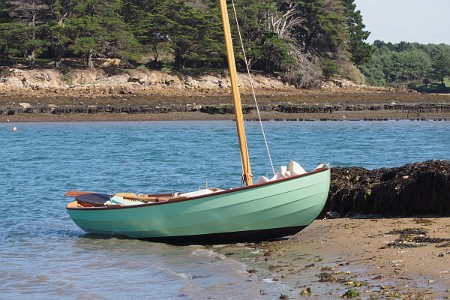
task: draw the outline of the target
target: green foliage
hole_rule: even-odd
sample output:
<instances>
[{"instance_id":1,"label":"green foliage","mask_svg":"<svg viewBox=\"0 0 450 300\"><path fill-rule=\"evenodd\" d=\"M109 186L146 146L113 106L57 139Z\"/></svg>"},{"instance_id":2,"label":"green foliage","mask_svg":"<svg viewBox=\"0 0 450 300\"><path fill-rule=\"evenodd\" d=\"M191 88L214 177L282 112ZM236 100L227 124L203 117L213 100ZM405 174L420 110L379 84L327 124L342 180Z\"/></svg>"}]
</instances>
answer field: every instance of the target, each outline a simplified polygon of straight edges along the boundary
<instances>
[{"instance_id":1,"label":"green foliage","mask_svg":"<svg viewBox=\"0 0 450 300\"><path fill-rule=\"evenodd\" d=\"M63 77L64 81L71 85L73 82L74 75L75 73L73 69L69 67L63 69Z\"/></svg>"},{"instance_id":2,"label":"green foliage","mask_svg":"<svg viewBox=\"0 0 450 300\"><path fill-rule=\"evenodd\" d=\"M324 59L322 63L322 68L323 76L327 78L329 78L337 74L337 70L338 68L336 62L335 62L332 60L328 59Z\"/></svg>"},{"instance_id":3,"label":"green foliage","mask_svg":"<svg viewBox=\"0 0 450 300\"><path fill-rule=\"evenodd\" d=\"M423 83L429 84L434 80L438 80L442 84L445 76L449 76L450 72L450 46L442 44L440 45L423 45L416 43L410 43L402 42L398 44L386 43L379 41L374 41L375 50L370 60L361 66L362 71L366 77L369 84L382 86L383 85L392 85L396 86L403 85L407 85L411 88L419 87Z\"/></svg>"},{"instance_id":4,"label":"green foliage","mask_svg":"<svg viewBox=\"0 0 450 300\"><path fill-rule=\"evenodd\" d=\"M48 44L48 39L46 39L47 26L45 22L48 16L49 7L45 1L33 0L27 1L8 1L0 5L1 14L9 23L2 22L1 27L10 31L4 31L5 37L3 41L4 48L7 55L21 56L26 58L30 67L34 66L37 57L45 51ZM6 15L7 10L8 14Z\"/></svg>"},{"instance_id":5,"label":"green foliage","mask_svg":"<svg viewBox=\"0 0 450 300\"><path fill-rule=\"evenodd\" d=\"M446 45L438 45L435 52L431 54L431 55L433 59L433 69L431 77L439 81L443 84L444 84L444 80L446 77L450 77L450 47Z\"/></svg>"},{"instance_id":6,"label":"green foliage","mask_svg":"<svg viewBox=\"0 0 450 300\"><path fill-rule=\"evenodd\" d=\"M315 71L317 67L325 69L320 72L326 77L338 75L351 79L361 76L357 71L347 67L351 59L355 58L354 63L364 60L366 55L371 55L363 51L364 41L370 34L362 30L364 26L360 15L352 1L336 1L314 0L304 1L284 0L278 1L279 10L282 14L280 22L286 30L281 31L293 41L291 50L296 61L293 65L297 64L302 71L297 75L299 79L291 78L294 73L291 67L287 68L289 73L289 82L299 82L298 86L315 86L320 78ZM352 70L352 74L346 73L347 70Z\"/></svg>"},{"instance_id":7,"label":"green foliage","mask_svg":"<svg viewBox=\"0 0 450 300\"><path fill-rule=\"evenodd\" d=\"M373 51L373 48L369 44L365 42L368 38L370 34L370 32L364 30L365 26L363 22L362 16L360 11L356 9L356 5L353 0L343 0L344 9L344 13L347 20L346 24L348 33L348 38L349 50L351 54L351 59L356 65L360 65L364 63L369 61Z\"/></svg>"},{"instance_id":8,"label":"green foliage","mask_svg":"<svg viewBox=\"0 0 450 300\"><path fill-rule=\"evenodd\" d=\"M277 15L277 10L274 1L266 0L244 0L237 10L238 21L240 25L240 29L242 33L246 56L249 67L264 71L265 73L272 74L277 71L286 69L286 66L292 63L293 59L290 53L290 41L282 37L272 29L268 25L270 17ZM240 47L236 47L237 58L243 59ZM243 61L241 66L245 66L245 61ZM235 40L238 40L237 35Z\"/></svg>"},{"instance_id":9,"label":"green foliage","mask_svg":"<svg viewBox=\"0 0 450 300\"><path fill-rule=\"evenodd\" d=\"M376 55L374 54L370 60L367 63L363 64L360 68L363 74L365 74L367 83L370 85L377 86L384 86L387 82L383 66L385 62L383 60L381 55Z\"/></svg>"},{"instance_id":10,"label":"green foliage","mask_svg":"<svg viewBox=\"0 0 450 300\"><path fill-rule=\"evenodd\" d=\"M181 71L193 74L226 68L226 63L218 1L205 0L2 0L0 4L0 56L4 65L27 62L30 67L53 60L55 67L66 70L68 65L77 66L96 67L98 60L108 58L120 59L120 68L142 67L176 72ZM365 28L362 17L353 0L240 0L235 4L247 60L245 61L239 45L233 10L229 9L238 66L244 69L246 62L250 68L269 74L280 73L286 81L300 87L316 87L323 77L343 76L359 83L365 82L358 69L365 75L367 83L375 85L403 85L431 87L436 81L443 85L445 78L450 76L449 45L424 45L403 42L395 44L378 41L369 46L366 41L370 34Z\"/></svg>"},{"instance_id":11,"label":"green foliage","mask_svg":"<svg viewBox=\"0 0 450 300\"><path fill-rule=\"evenodd\" d=\"M9 13L11 11L11 7L8 2L4 1L0 1L0 57L7 58L9 55L9 42L8 33L14 26L13 20L12 19Z\"/></svg>"},{"instance_id":12,"label":"green foliage","mask_svg":"<svg viewBox=\"0 0 450 300\"><path fill-rule=\"evenodd\" d=\"M156 19L159 30L159 35L162 41L169 43L174 57L174 70L183 70L186 64L191 64L195 61L198 66L204 66L210 59L214 60L214 57L218 57L219 46L217 40L215 40L215 34L220 23L218 17L206 12L197 9L181 0L175 1L167 1L160 6L160 14Z\"/></svg>"},{"instance_id":13,"label":"green foliage","mask_svg":"<svg viewBox=\"0 0 450 300\"><path fill-rule=\"evenodd\" d=\"M82 57L85 65L90 68L94 67L94 58L103 56L115 58L132 59L133 57L132 53L134 49L138 49L138 43L130 33L126 24L119 13L121 8L121 1L117 0L109 0L105 1L99 0L78 1L72 8L72 16L65 22L64 31L71 41L68 47L73 53Z\"/></svg>"},{"instance_id":14,"label":"green foliage","mask_svg":"<svg viewBox=\"0 0 450 300\"><path fill-rule=\"evenodd\" d=\"M350 298L359 297L360 295L360 293L358 291L351 289L348 290L340 297L345 298Z\"/></svg>"},{"instance_id":15,"label":"green foliage","mask_svg":"<svg viewBox=\"0 0 450 300\"><path fill-rule=\"evenodd\" d=\"M341 60L337 62L337 74L342 77L346 78L353 82L357 84L366 84L367 82L365 77L362 73L353 62L345 60Z\"/></svg>"},{"instance_id":16,"label":"green foliage","mask_svg":"<svg viewBox=\"0 0 450 300\"><path fill-rule=\"evenodd\" d=\"M277 70L283 70L293 62L293 58L289 54L290 47L288 41L279 38L276 34L272 33L268 33L264 39L263 44L261 48L261 57L259 62L263 67L263 71L268 74L273 74Z\"/></svg>"},{"instance_id":17,"label":"green foliage","mask_svg":"<svg viewBox=\"0 0 450 300\"><path fill-rule=\"evenodd\" d=\"M345 19L343 11L343 7L340 1L310 0L308 1L301 1L296 4L295 14L299 20L293 29L293 36L297 41L298 44L303 45L304 51L323 56L328 56L339 51L346 51L344 42L346 38Z\"/></svg>"}]
</instances>

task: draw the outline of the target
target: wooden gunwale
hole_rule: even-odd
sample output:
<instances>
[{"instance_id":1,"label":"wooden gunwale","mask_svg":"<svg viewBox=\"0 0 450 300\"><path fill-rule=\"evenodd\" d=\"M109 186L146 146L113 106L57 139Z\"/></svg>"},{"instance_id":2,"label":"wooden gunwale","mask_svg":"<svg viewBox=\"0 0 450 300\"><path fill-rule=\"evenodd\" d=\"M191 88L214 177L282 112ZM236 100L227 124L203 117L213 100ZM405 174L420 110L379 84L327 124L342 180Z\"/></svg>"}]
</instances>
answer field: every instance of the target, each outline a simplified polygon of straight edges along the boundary
<instances>
[{"instance_id":1,"label":"wooden gunwale","mask_svg":"<svg viewBox=\"0 0 450 300\"><path fill-rule=\"evenodd\" d=\"M302 174L286 178L283 178L263 183L246 186L224 190L208 194L191 197L180 197L180 199L176 198L167 201L146 203L131 205L113 205L103 206L81 207L69 207L70 202L66 207L66 209L71 210L98 210L119 209L123 209L140 207L147 206L164 205L186 201L192 201L197 200L208 197L226 194L246 190L256 188L281 182L286 181L293 180L301 177L305 177L314 174L323 172L329 170L329 168L320 168L307 173ZM152 194L152 196L159 196L166 195L168 194Z\"/></svg>"}]
</instances>

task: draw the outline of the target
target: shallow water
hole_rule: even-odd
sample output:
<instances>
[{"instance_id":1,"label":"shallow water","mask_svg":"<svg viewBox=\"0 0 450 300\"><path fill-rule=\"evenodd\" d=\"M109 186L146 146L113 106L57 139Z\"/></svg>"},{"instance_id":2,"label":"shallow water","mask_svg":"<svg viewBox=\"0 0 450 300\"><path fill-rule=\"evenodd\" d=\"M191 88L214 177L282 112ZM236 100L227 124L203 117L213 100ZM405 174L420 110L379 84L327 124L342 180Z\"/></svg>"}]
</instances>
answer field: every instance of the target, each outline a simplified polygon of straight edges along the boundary
<instances>
[{"instance_id":1,"label":"shallow water","mask_svg":"<svg viewBox=\"0 0 450 300\"><path fill-rule=\"evenodd\" d=\"M37 298L58 299L62 298L121 299L129 296L152 299L177 297L189 299L210 298L215 299L258 298L262 289L268 298L291 293L291 289L282 282L274 282L248 272L252 267L250 261L252 249L243 244L233 248L234 257L243 257L237 261L226 255L226 248L198 246L180 247L134 240L100 237L86 234L73 223L65 212L65 206L69 199L62 197L66 190L92 190L100 192L116 192L125 191L148 193L195 190L205 185L226 188L240 185L240 160L234 123L230 121L181 121L177 122L39 123L0 123L0 202L0 244L0 299ZM298 162L306 169L312 169L320 163L345 166L357 165L370 169L395 166L431 159L450 159L450 122L418 121L356 122L264 122L275 169L292 159ZM254 178L272 173L257 122L246 124ZM18 127L16 133L11 130L12 126Z\"/></svg>"}]
</instances>

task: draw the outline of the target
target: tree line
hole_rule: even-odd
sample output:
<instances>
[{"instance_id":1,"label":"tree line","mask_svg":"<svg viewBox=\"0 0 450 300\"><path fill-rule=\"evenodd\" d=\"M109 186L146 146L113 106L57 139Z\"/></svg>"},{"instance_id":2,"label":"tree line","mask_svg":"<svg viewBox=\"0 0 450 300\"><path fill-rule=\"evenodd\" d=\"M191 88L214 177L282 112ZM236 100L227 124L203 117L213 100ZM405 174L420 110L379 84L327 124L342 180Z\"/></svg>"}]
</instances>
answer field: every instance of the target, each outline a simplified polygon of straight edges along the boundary
<instances>
[{"instance_id":1,"label":"tree line","mask_svg":"<svg viewBox=\"0 0 450 300\"><path fill-rule=\"evenodd\" d=\"M96 67L101 59L120 59L120 66L109 71L131 68L163 69L175 72L205 72L209 70L223 70L227 63L225 54L218 1L205 0L0 0L0 60L3 65L25 64L30 68L52 64L63 71L73 66ZM383 84L398 80L404 80L406 75L386 73L388 68L379 68L376 64L382 53L389 49L389 45L369 45L366 41L370 34L365 28L361 14L353 0L236 0L235 8L247 61L235 41L238 68L244 69L247 64L253 71L281 75L285 81L300 87L312 87L318 85L321 79L337 75L345 77L362 84L366 77L371 84ZM238 38L235 23L231 21L236 42ZM408 79L423 78L423 74L416 75L411 73ZM233 8L229 7L230 16L233 21ZM436 52L420 49L430 55ZM393 58L397 65L404 62Z\"/></svg>"},{"instance_id":2,"label":"tree line","mask_svg":"<svg viewBox=\"0 0 450 300\"><path fill-rule=\"evenodd\" d=\"M374 51L369 61L361 65L360 67L365 76L368 83L372 85L383 86L387 85L390 86L403 85L407 84L410 88L425 91L448 92L444 80L450 76L450 45L442 44L437 45L433 44L423 45L424 44L402 42L397 44L387 43L380 41L375 41L373 44ZM431 83L436 82L436 84Z\"/></svg>"},{"instance_id":3,"label":"tree line","mask_svg":"<svg viewBox=\"0 0 450 300\"><path fill-rule=\"evenodd\" d=\"M86 67L94 67L98 58L120 58L122 68L138 67L159 68L186 72L190 70L223 69L226 63L218 2L209 0L17 0L1 0L0 5L0 54L5 65L24 60L30 68L42 61L52 61L55 68L63 68L66 61L75 60ZM364 42L370 34L365 31L361 16L353 0L238 0L235 5L245 47L249 68L269 74L279 72L286 79L299 86L310 86L316 83L323 73L328 76L365 61L370 57L370 46ZM237 60L242 69L246 62L237 48Z\"/></svg>"}]
</instances>

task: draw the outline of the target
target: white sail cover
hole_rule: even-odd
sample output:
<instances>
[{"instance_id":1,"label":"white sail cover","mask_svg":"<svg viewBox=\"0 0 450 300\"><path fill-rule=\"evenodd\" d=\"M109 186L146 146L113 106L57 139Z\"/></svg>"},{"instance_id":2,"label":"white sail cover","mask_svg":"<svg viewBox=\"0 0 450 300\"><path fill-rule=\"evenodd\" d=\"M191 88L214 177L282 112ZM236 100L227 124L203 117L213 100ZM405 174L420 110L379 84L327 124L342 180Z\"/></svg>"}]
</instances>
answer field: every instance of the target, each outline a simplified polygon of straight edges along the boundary
<instances>
[{"instance_id":1,"label":"white sail cover","mask_svg":"<svg viewBox=\"0 0 450 300\"><path fill-rule=\"evenodd\" d=\"M278 171L272 178L268 179L268 178L264 176L260 177L257 183L257 184L275 180L284 178L288 178L292 176L295 176L307 173L304 169L300 164L296 162L291 160L288 165L289 166L281 166Z\"/></svg>"}]
</instances>

